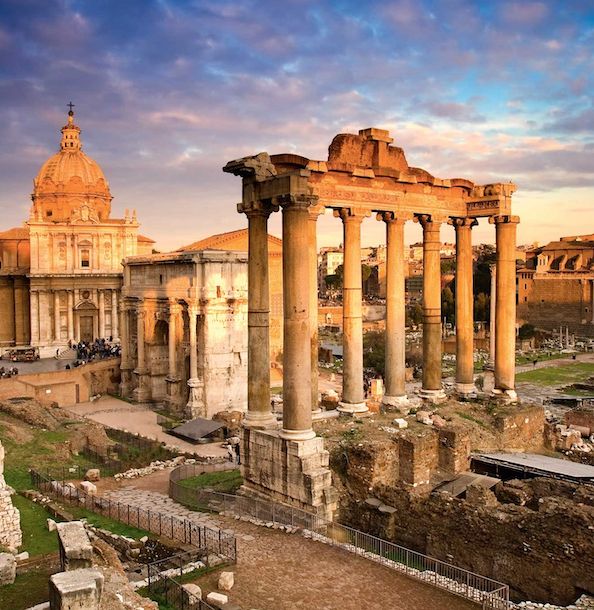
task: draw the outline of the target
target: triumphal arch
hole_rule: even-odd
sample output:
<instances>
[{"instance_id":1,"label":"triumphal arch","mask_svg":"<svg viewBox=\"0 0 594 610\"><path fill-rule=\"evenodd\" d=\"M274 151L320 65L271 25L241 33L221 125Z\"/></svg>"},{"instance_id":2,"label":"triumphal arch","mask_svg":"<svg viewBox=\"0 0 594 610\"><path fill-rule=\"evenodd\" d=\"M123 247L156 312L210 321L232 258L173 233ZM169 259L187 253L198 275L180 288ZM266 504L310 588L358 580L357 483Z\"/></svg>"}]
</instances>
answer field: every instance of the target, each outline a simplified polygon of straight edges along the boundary
<instances>
[{"instance_id":1,"label":"triumphal arch","mask_svg":"<svg viewBox=\"0 0 594 610\"><path fill-rule=\"evenodd\" d=\"M456 387L459 395L473 394L473 292L471 230L482 217L495 226L497 257L496 288L495 395L514 401L516 291L515 286L516 216L512 216L511 199L516 186L510 183L478 185L464 178L440 179L422 169L409 166L402 149L391 145L393 140L385 130L370 128L356 134L339 134L332 140L327 161L311 160L295 154L258 155L229 162L223 170L242 177L243 195L237 210L247 216L249 233L248 290L248 405L243 443L246 489L328 514L333 510L335 501L324 443L312 430L312 413L318 410L317 329L317 262L316 219L328 207L344 226L343 334L343 382L341 412L357 414L366 411L363 386L362 292L360 254L361 222L370 216L385 223L387 247L386 349L385 404L396 405L406 401L405 376L405 330L404 223L419 222L423 230L423 371L421 396L435 402L443 398L441 362L441 310L440 229L445 222L453 225L456 233ZM270 213L282 212L284 311L283 395L284 403L282 428L278 430L270 407L267 223Z\"/></svg>"}]
</instances>

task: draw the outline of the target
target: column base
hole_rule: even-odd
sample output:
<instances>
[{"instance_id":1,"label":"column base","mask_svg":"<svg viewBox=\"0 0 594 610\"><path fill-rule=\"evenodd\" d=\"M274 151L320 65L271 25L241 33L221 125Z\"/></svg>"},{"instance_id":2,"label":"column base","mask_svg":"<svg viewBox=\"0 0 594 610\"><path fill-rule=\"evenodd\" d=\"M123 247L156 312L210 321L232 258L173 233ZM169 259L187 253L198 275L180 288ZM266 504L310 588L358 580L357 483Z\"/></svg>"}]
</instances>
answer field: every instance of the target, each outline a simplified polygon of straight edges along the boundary
<instances>
[{"instance_id":1,"label":"column base","mask_svg":"<svg viewBox=\"0 0 594 610\"><path fill-rule=\"evenodd\" d=\"M286 440L295 441L303 441L310 440L316 437L316 433L311 428L306 430L289 430L283 428L279 433L279 437Z\"/></svg>"},{"instance_id":2,"label":"column base","mask_svg":"<svg viewBox=\"0 0 594 610\"><path fill-rule=\"evenodd\" d=\"M512 389L504 389L494 388L491 393L491 397L510 403L514 403L518 401L518 397L516 391Z\"/></svg>"},{"instance_id":3,"label":"column base","mask_svg":"<svg viewBox=\"0 0 594 610\"><path fill-rule=\"evenodd\" d=\"M409 404L409 400L407 395L396 396L384 395L381 402L383 406L389 407L393 407L398 408L407 407Z\"/></svg>"},{"instance_id":4,"label":"column base","mask_svg":"<svg viewBox=\"0 0 594 610\"><path fill-rule=\"evenodd\" d=\"M260 430L271 429L278 429L279 425L278 421L271 411L266 413L252 412L248 410L245 414L245 417L243 422L243 426L252 429Z\"/></svg>"},{"instance_id":5,"label":"column base","mask_svg":"<svg viewBox=\"0 0 594 610\"><path fill-rule=\"evenodd\" d=\"M353 414L365 413L369 410L367 406L366 402L356 403L349 403L341 401L340 400L337 410L340 413L352 415Z\"/></svg>"},{"instance_id":6,"label":"column base","mask_svg":"<svg viewBox=\"0 0 594 610\"><path fill-rule=\"evenodd\" d=\"M203 398L203 382L198 378L188 379L187 384L190 389L189 398L186 407L186 415L190 418L203 417L207 417L206 409Z\"/></svg>"},{"instance_id":7,"label":"column base","mask_svg":"<svg viewBox=\"0 0 594 610\"><path fill-rule=\"evenodd\" d=\"M431 403L437 404L446 401L447 397L443 389L432 390L428 389L421 389L419 392L420 397L424 400Z\"/></svg>"},{"instance_id":8,"label":"column base","mask_svg":"<svg viewBox=\"0 0 594 610\"><path fill-rule=\"evenodd\" d=\"M242 495L281 502L315 515L324 520L331 520L337 507L338 493L332 485L332 476L329 466L329 453L324 448L324 439L317 437L297 442L283 438L282 432L275 430L256 430L243 427L241 431L241 454L242 462L241 469L244 483L241 489ZM305 523L305 527L315 527L316 523Z\"/></svg>"},{"instance_id":9,"label":"column base","mask_svg":"<svg viewBox=\"0 0 594 610\"><path fill-rule=\"evenodd\" d=\"M474 383L462 383L456 382L456 387L455 385L456 392L460 397L465 398L477 398L477 390Z\"/></svg>"}]
</instances>

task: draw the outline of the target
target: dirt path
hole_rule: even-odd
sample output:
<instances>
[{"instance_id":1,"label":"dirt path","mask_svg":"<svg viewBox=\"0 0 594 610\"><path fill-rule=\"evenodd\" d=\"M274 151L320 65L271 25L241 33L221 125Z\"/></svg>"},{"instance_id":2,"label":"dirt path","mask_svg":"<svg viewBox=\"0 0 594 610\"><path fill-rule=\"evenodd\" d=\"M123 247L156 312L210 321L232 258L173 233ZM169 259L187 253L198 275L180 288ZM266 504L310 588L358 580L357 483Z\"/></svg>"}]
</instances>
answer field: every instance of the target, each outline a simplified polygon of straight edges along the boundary
<instances>
[{"instance_id":1,"label":"dirt path","mask_svg":"<svg viewBox=\"0 0 594 610\"><path fill-rule=\"evenodd\" d=\"M238 536L238 564L232 568L235 574L235 584L229 595L231 601L244 608L263 610L362 610L476 610L478 606L397 573L385 567L338 549L295 535L291 535L227 518L217 517L222 527L233 529ZM196 581L207 592L216 590L218 574L214 573Z\"/></svg>"}]
</instances>

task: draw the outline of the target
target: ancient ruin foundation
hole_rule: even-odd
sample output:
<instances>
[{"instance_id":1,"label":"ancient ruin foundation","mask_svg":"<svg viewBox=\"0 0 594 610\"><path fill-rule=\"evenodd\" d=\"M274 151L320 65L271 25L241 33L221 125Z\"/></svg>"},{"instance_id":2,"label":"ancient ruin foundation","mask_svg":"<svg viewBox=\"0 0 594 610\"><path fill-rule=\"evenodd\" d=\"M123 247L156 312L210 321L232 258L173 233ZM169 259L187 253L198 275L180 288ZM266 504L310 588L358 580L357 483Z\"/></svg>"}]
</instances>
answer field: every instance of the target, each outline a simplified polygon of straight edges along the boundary
<instances>
[{"instance_id":1,"label":"ancient ruin foundation","mask_svg":"<svg viewBox=\"0 0 594 610\"><path fill-rule=\"evenodd\" d=\"M266 490L288 502L301 503L305 494L295 488L295 481L308 481L307 470L313 460L319 473L326 469L324 457L313 457L323 450L322 442L313 447L312 412L318 410L316 337L317 317L310 311L317 301L317 279L309 256L316 246L315 224L319 214L329 207L344 227L343 341L344 354L341 411L351 415L367 411L363 389L363 361L360 254L361 222L373 214L386 225L388 249L387 262L386 404L393 405L405 402L404 319L404 277L401 257L404 223L413 219L423 227L424 268L423 307L423 373L422 394L427 400L438 401L444 397L441 379L440 226L447 221L456 228L457 254L457 390L462 396L474 393L473 376L472 256L471 231L479 217L487 217L496 228L497 270L495 394L515 401L514 385L515 360L515 235L518 218L511 215L511 198L516 186L502 183L479 186L466 179L438 179L424 170L409 166L401 148L394 147L387 131L370 128L355 134L338 134L330 145L328 161L314 161L291 153L270 156L266 153L229 162L223 170L243 178L243 198L237 209L248 217L249 242L248 335L248 411L244 425L250 430L244 436L244 475L247 489ZM282 209L284 313L283 394L284 402L282 430L278 430L270 408L268 263L266 234L269 215ZM323 476L328 493L315 496L328 498L326 508L317 503L316 510L329 513L333 496L329 477ZM262 466L278 460L287 467L273 472ZM289 455L309 456L296 461L288 460ZM311 446L311 450L298 449L293 443Z\"/></svg>"},{"instance_id":2,"label":"ancient ruin foundation","mask_svg":"<svg viewBox=\"0 0 594 610\"><path fill-rule=\"evenodd\" d=\"M11 489L6 485L3 474L4 470L4 448L0 442L0 545L12 551L16 551L22 543L22 535L20 527L20 514L17 508L13 506L11 498Z\"/></svg>"}]
</instances>

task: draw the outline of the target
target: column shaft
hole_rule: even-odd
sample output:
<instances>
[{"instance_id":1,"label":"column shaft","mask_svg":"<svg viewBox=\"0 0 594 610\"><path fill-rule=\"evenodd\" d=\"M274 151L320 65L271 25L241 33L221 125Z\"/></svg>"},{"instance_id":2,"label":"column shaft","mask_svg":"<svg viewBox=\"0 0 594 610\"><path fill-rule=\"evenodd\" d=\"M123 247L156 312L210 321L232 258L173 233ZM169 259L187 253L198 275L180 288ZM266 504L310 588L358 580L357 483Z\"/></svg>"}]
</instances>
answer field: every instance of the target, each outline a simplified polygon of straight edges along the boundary
<instances>
[{"instance_id":1,"label":"column shaft","mask_svg":"<svg viewBox=\"0 0 594 610\"><path fill-rule=\"evenodd\" d=\"M473 339L474 333L473 310L473 270L472 247L472 228L476 223L475 219L457 218L453 220L456 233L455 313L456 321L456 388L459 393L465 395L475 393L474 378Z\"/></svg>"},{"instance_id":2,"label":"column shaft","mask_svg":"<svg viewBox=\"0 0 594 610\"><path fill-rule=\"evenodd\" d=\"M137 307L137 370L141 375L145 370L145 311L143 305L139 304Z\"/></svg>"},{"instance_id":3,"label":"column shaft","mask_svg":"<svg viewBox=\"0 0 594 610\"><path fill-rule=\"evenodd\" d=\"M111 334L114 339L119 338L119 326L118 301L118 297L117 290L112 289L111 294Z\"/></svg>"},{"instance_id":4,"label":"column shaft","mask_svg":"<svg viewBox=\"0 0 594 610\"><path fill-rule=\"evenodd\" d=\"M339 214L343 222L343 242L344 246L343 265L343 392L339 410L351 413L367 411L363 385L363 347L362 324L362 287L361 264L361 224L363 216L346 209L341 209Z\"/></svg>"},{"instance_id":5,"label":"column shaft","mask_svg":"<svg viewBox=\"0 0 594 610\"><path fill-rule=\"evenodd\" d=\"M120 309L120 313L121 319L120 323L121 335L120 339L121 345L121 369L127 369L131 368L130 348L129 339L130 335L129 332L129 317L127 307L126 309L123 303Z\"/></svg>"},{"instance_id":6,"label":"column shaft","mask_svg":"<svg viewBox=\"0 0 594 610\"><path fill-rule=\"evenodd\" d=\"M406 401L405 372L406 368L405 357L405 287L404 256L404 231L405 219L395 219L393 212L378 214L378 218L386 222L386 324L385 339L386 343L385 352L385 393L383 399L384 404L395 406Z\"/></svg>"},{"instance_id":7,"label":"column shaft","mask_svg":"<svg viewBox=\"0 0 594 610\"><path fill-rule=\"evenodd\" d=\"M39 292L36 290L31 290L30 295L30 314L31 336L31 341L32 345L39 345L40 341L39 324Z\"/></svg>"},{"instance_id":8,"label":"column shaft","mask_svg":"<svg viewBox=\"0 0 594 610\"><path fill-rule=\"evenodd\" d=\"M511 216L499 216L491 219L496 226L497 270L496 299L496 337L495 360L495 393L504 394L515 400L516 396L514 389L515 385L516 288L516 228L519 218Z\"/></svg>"},{"instance_id":9,"label":"column shaft","mask_svg":"<svg viewBox=\"0 0 594 610\"><path fill-rule=\"evenodd\" d=\"M68 340L74 340L74 295L72 290L67 290L67 312Z\"/></svg>"},{"instance_id":10,"label":"column shaft","mask_svg":"<svg viewBox=\"0 0 594 610\"><path fill-rule=\"evenodd\" d=\"M189 322L189 329L190 351L190 379L197 379L198 377L197 343L197 334L196 330L197 326L197 318L198 312L196 306L192 305L188 306Z\"/></svg>"},{"instance_id":11,"label":"column shaft","mask_svg":"<svg viewBox=\"0 0 594 610\"><path fill-rule=\"evenodd\" d=\"M54 311L54 338L57 343L61 340L61 332L60 325L61 327L60 310L60 295L59 291L54 291L54 305L53 303Z\"/></svg>"},{"instance_id":12,"label":"column shaft","mask_svg":"<svg viewBox=\"0 0 594 610\"><path fill-rule=\"evenodd\" d=\"M179 305L172 303L169 307L168 347L168 376L172 379L176 378L177 373L176 360L177 334L176 323L179 312Z\"/></svg>"},{"instance_id":13,"label":"column shaft","mask_svg":"<svg viewBox=\"0 0 594 610\"><path fill-rule=\"evenodd\" d=\"M489 362L491 366L494 366L496 345L495 339L496 335L496 296L497 292L496 283L496 272L497 268L495 264L490 266L491 276L490 307L489 343Z\"/></svg>"},{"instance_id":14,"label":"column shaft","mask_svg":"<svg viewBox=\"0 0 594 610\"><path fill-rule=\"evenodd\" d=\"M99 315L99 334L100 338L105 338L105 295L103 289L98 291Z\"/></svg>"},{"instance_id":15,"label":"column shaft","mask_svg":"<svg viewBox=\"0 0 594 610\"><path fill-rule=\"evenodd\" d=\"M310 281L309 294L310 339L311 347L311 404L312 412L316 413L320 412L319 401L318 372L318 353L319 349L318 342L318 276L317 269L318 265L317 256L317 221L319 212L310 210L308 226L309 248L308 252L309 258L309 277Z\"/></svg>"},{"instance_id":16,"label":"column shaft","mask_svg":"<svg viewBox=\"0 0 594 610\"><path fill-rule=\"evenodd\" d=\"M276 420L271 411L270 392L270 344L269 321L269 262L267 224L271 208L258 202L245 210L248 220L248 384L248 411L244 422L246 426L256 428L269 428L276 426Z\"/></svg>"},{"instance_id":17,"label":"column shaft","mask_svg":"<svg viewBox=\"0 0 594 610\"><path fill-rule=\"evenodd\" d=\"M316 436L311 427L312 417L311 394L311 350L309 304L310 280L309 276L310 266L306 255L308 247L308 208L311 202L308 198L292 197L282 204L283 267L284 339L283 364L283 422L282 437L295 440L306 440Z\"/></svg>"},{"instance_id":18,"label":"column shaft","mask_svg":"<svg viewBox=\"0 0 594 610\"><path fill-rule=\"evenodd\" d=\"M419 218L423 228L423 366L422 389L426 397L443 397L442 383L441 342L441 271L440 248L440 223L433 220L429 216L424 216Z\"/></svg>"}]
</instances>

